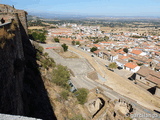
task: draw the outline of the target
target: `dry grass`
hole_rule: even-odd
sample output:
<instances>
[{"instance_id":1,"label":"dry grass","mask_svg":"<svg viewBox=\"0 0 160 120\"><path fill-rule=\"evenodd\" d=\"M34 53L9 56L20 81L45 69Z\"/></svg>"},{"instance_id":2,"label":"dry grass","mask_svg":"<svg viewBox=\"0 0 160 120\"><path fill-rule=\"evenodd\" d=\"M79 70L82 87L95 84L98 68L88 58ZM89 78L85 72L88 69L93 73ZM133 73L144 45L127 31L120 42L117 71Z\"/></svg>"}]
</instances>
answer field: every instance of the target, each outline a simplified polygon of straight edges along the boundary
<instances>
[{"instance_id":1,"label":"dry grass","mask_svg":"<svg viewBox=\"0 0 160 120\"><path fill-rule=\"evenodd\" d=\"M43 29L45 27L39 26L32 26L30 27L27 28L31 30L36 29Z\"/></svg>"},{"instance_id":2,"label":"dry grass","mask_svg":"<svg viewBox=\"0 0 160 120\"><path fill-rule=\"evenodd\" d=\"M76 54L72 52L68 51L64 52L57 53L60 55L64 58L78 58L80 57Z\"/></svg>"},{"instance_id":3,"label":"dry grass","mask_svg":"<svg viewBox=\"0 0 160 120\"><path fill-rule=\"evenodd\" d=\"M3 28L0 28L0 48L4 48L6 41L7 40L13 39L12 38L16 35L12 32L15 31L16 29L16 22L12 21L14 22L10 25L10 30L11 32L7 32L7 30Z\"/></svg>"}]
</instances>

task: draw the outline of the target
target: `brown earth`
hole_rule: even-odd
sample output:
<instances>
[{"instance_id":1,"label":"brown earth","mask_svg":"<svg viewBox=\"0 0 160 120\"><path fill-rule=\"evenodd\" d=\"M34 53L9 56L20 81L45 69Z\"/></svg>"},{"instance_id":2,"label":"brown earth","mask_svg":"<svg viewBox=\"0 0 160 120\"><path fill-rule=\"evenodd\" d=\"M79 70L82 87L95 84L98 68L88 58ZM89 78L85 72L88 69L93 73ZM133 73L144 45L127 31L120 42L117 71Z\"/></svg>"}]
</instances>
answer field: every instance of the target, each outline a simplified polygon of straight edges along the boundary
<instances>
[{"instance_id":1,"label":"brown earth","mask_svg":"<svg viewBox=\"0 0 160 120\"><path fill-rule=\"evenodd\" d=\"M64 52L59 52L58 54L62 56L64 58L78 58L80 57L76 54L72 52L68 51Z\"/></svg>"}]
</instances>

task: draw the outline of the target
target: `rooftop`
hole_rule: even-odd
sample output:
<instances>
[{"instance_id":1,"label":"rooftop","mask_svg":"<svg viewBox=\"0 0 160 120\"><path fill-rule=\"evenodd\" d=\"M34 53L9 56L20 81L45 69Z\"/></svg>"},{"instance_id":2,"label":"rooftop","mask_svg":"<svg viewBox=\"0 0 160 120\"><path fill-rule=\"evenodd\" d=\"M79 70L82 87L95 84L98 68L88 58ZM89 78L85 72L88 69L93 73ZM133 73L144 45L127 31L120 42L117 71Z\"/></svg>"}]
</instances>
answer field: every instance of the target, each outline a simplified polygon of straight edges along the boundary
<instances>
[{"instance_id":1,"label":"rooftop","mask_svg":"<svg viewBox=\"0 0 160 120\"><path fill-rule=\"evenodd\" d=\"M133 63L126 63L125 66L126 67L133 69L136 67L137 67L137 65Z\"/></svg>"}]
</instances>

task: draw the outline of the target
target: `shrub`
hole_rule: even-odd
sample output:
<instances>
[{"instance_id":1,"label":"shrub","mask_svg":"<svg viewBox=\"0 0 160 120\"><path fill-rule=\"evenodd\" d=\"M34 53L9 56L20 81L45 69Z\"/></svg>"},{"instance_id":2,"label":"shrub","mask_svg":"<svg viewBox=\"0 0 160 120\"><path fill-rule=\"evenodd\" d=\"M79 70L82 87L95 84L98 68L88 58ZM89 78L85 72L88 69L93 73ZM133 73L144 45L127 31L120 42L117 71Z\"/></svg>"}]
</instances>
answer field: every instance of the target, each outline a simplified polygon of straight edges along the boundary
<instances>
[{"instance_id":1,"label":"shrub","mask_svg":"<svg viewBox=\"0 0 160 120\"><path fill-rule=\"evenodd\" d=\"M79 101L79 103L83 105L87 100L88 92L88 90L84 88L79 88L75 93L76 96L78 101Z\"/></svg>"},{"instance_id":2,"label":"shrub","mask_svg":"<svg viewBox=\"0 0 160 120\"><path fill-rule=\"evenodd\" d=\"M76 41L76 45L80 45L80 42L78 41Z\"/></svg>"},{"instance_id":3,"label":"shrub","mask_svg":"<svg viewBox=\"0 0 160 120\"><path fill-rule=\"evenodd\" d=\"M97 49L97 47L93 47L89 50L92 52L96 51Z\"/></svg>"},{"instance_id":4,"label":"shrub","mask_svg":"<svg viewBox=\"0 0 160 120\"><path fill-rule=\"evenodd\" d=\"M116 69L117 68L117 64L114 62L115 63L110 63L108 67L112 69Z\"/></svg>"},{"instance_id":5,"label":"shrub","mask_svg":"<svg viewBox=\"0 0 160 120\"><path fill-rule=\"evenodd\" d=\"M63 99L67 100L69 95L69 91L65 90L61 92L60 95Z\"/></svg>"},{"instance_id":6,"label":"shrub","mask_svg":"<svg viewBox=\"0 0 160 120\"><path fill-rule=\"evenodd\" d=\"M61 65L57 65L56 67L52 72L52 82L53 82L57 85L58 85L67 89L69 89L68 81L70 77L69 70L68 72L67 67Z\"/></svg>"},{"instance_id":7,"label":"shrub","mask_svg":"<svg viewBox=\"0 0 160 120\"><path fill-rule=\"evenodd\" d=\"M58 43L60 42L58 38L54 38L54 41Z\"/></svg>"},{"instance_id":8,"label":"shrub","mask_svg":"<svg viewBox=\"0 0 160 120\"><path fill-rule=\"evenodd\" d=\"M72 44L73 45L75 45L75 41L73 39Z\"/></svg>"},{"instance_id":9,"label":"shrub","mask_svg":"<svg viewBox=\"0 0 160 120\"><path fill-rule=\"evenodd\" d=\"M46 40L45 31L41 32L40 33L36 31L37 32L32 32L32 34L30 34L30 38L36 41L38 41L42 43L45 43Z\"/></svg>"}]
</instances>

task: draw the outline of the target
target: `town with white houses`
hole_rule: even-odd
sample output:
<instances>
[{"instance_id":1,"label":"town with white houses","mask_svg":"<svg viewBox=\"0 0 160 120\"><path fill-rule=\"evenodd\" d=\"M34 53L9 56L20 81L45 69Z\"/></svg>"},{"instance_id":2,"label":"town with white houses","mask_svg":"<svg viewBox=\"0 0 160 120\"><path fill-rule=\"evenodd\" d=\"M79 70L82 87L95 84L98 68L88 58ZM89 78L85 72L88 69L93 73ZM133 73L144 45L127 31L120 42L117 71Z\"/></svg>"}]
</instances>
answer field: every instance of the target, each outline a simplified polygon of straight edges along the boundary
<instances>
[{"instance_id":1,"label":"town with white houses","mask_svg":"<svg viewBox=\"0 0 160 120\"><path fill-rule=\"evenodd\" d=\"M122 69L127 71L133 75L133 76L128 77L132 80L136 81L136 85L138 82L143 83L143 87L147 88L157 86L159 86L160 82L160 36L156 36L146 35L143 36L135 32L107 33L101 30L102 29L98 26L84 26L76 24L72 24L69 23L59 26L59 29L49 29L48 32L49 30L48 36L61 38L64 41L68 41L68 43L72 43L72 41L79 41L80 44L76 45L76 47L78 47L85 51L90 53L92 48L96 48L96 50L92 52L92 57L96 56L107 61L105 66L108 66L107 62L112 63L116 63L118 69L120 70Z\"/></svg>"}]
</instances>

